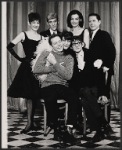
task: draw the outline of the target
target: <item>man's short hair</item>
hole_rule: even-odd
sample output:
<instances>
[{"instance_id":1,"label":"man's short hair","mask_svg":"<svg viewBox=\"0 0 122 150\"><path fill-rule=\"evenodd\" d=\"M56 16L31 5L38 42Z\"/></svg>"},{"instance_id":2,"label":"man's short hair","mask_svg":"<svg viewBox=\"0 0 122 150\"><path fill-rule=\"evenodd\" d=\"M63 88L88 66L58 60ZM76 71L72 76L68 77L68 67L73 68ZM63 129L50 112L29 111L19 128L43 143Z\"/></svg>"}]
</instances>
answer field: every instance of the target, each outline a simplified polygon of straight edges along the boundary
<instances>
[{"instance_id":1,"label":"man's short hair","mask_svg":"<svg viewBox=\"0 0 122 150\"><path fill-rule=\"evenodd\" d=\"M97 16L95 17L99 20L97 21L101 20L100 15L96 13L90 13L88 17L93 16Z\"/></svg>"},{"instance_id":2,"label":"man's short hair","mask_svg":"<svg viewBox=\"0 0 122 150\"><path fill-rule=\"evenodd\" d=\"M58 15L55 13L49 13L47 16L47 22L51 19L57 19L58 22Z\"/></svg>"},{"instance_id":3,"label":"man's short hair","mask_svg":"<svg viewBox=\"0 0 122 150\"><path fill-rule=\"evenodd\" d=\"M48 40L50 45L52 45L51 39L57 37L59 37L62 41L62 37L61 34L53 34L55 35L51 35L49 38L49 40Z\"/></svg>"},{"instance_id":4,"label":"man's short hair","mask_svg":"<svg viewBox=\"0 0 122 150\"><path fill-rule=\"evenodd\" d=\"M73 44L74 43L78 41L82 43L83 45L83 47L85 47L85 43L83 41L80 36L73 36L72 41L72 46Z\"/></svg>"}]
</instances>

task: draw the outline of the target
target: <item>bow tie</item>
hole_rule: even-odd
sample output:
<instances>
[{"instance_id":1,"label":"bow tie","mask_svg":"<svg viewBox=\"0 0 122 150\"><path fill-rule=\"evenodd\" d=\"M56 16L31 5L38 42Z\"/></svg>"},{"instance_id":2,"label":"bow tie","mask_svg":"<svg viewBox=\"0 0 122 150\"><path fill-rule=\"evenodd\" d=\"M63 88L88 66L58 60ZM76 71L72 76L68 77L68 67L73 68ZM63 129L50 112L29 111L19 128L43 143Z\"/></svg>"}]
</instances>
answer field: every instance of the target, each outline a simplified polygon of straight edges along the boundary
<instances>
[{"instance_id":1,"label":"bow tie","mask_svg":"<svg viewBox=\"0 0 122 150\"><path fill-rule=\"evenodd\" d=\"M56 30L54 33L53 31L53 35L56 35L57 34Z\"/></svg>"}]
</instances>

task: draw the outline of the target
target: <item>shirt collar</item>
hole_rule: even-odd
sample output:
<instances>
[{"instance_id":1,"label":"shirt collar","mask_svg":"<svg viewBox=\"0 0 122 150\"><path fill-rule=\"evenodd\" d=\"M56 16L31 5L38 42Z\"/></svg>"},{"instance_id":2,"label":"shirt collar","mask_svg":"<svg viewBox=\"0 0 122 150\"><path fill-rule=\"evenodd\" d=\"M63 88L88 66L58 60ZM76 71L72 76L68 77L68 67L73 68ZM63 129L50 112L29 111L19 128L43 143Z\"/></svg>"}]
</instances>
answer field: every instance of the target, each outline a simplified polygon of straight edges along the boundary
<instances>
[{"instance_id":1,"label":"shirt collar","mask_svg":"<svg viewBox=\"0 0 122 150\"><path fill-rule=\"evenodd\" d=\"M99 28L95 30L94 30L92 35L92 39L93 39L96 33L99 29Z\"/></svg>"},{"instance_id":2,"label":"shirt collar","mask_svg":"<svg viewBox=\"0 0 122 150\"><path fill-rule=\"evenodd\" d=\"M76 57L81 56L83 56L83 50L82 50L78 53L76 53Z\"/></svg>"},{"instance_id":3,"label":"shirt collar","mask_svg":"<svg viewBox=\"0 0 122 150\"><path fill-rule=\"evenodd\" d=\"M55 32L57 35L57 31L52 31L54 30L50 29L49 28L51 35Z\"/></svg>"}]
</instances>

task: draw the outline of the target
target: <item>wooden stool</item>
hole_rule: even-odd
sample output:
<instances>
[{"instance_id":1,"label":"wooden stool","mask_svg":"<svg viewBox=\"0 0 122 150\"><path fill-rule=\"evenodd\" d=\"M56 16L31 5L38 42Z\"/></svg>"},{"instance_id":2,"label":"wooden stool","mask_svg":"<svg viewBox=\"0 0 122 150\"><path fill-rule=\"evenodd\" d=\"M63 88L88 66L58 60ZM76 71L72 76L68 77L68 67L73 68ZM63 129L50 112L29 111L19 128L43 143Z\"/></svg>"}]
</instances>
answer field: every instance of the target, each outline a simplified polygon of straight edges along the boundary
<instances>
[{"instance_id":1,"label":"wooden stool","mask_svg":"<svg viewBox=\"0 0 122 150\"><path fill-rule=\"evenodd\" d=\"M44 136L47 136L46 129L47 131L46 127L47 129L47 114L45 104L44 99L41 99L40 101L43 105L44 119ZM65 115L64 121L65 119L65 124L66 126L68 115L68 104L65 100L61 99L59 99L58 98L57 103L60 104L64 103L65 105L65 114L64 117Z\"/></svg>"}]
</instances>

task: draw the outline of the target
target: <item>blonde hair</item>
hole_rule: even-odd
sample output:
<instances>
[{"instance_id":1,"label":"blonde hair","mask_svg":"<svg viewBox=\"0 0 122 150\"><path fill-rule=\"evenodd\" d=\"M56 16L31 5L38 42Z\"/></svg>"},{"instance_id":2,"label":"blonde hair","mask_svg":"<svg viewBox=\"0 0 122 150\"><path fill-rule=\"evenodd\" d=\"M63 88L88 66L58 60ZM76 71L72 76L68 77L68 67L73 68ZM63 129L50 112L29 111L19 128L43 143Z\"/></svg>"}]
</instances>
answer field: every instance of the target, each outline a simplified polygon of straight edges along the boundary
<instances>
[{"instance_id":1,"label":"blonde hair","mask_svg":"<svg viewBox=\"0 0 122 150\"><path fill-rule=\"evenodd\" d=\"M47 16L47 22L51 19L55 19L56 18L58 22L58 17L56 13L49 13Z\"/></svg>"}]
</instances>

